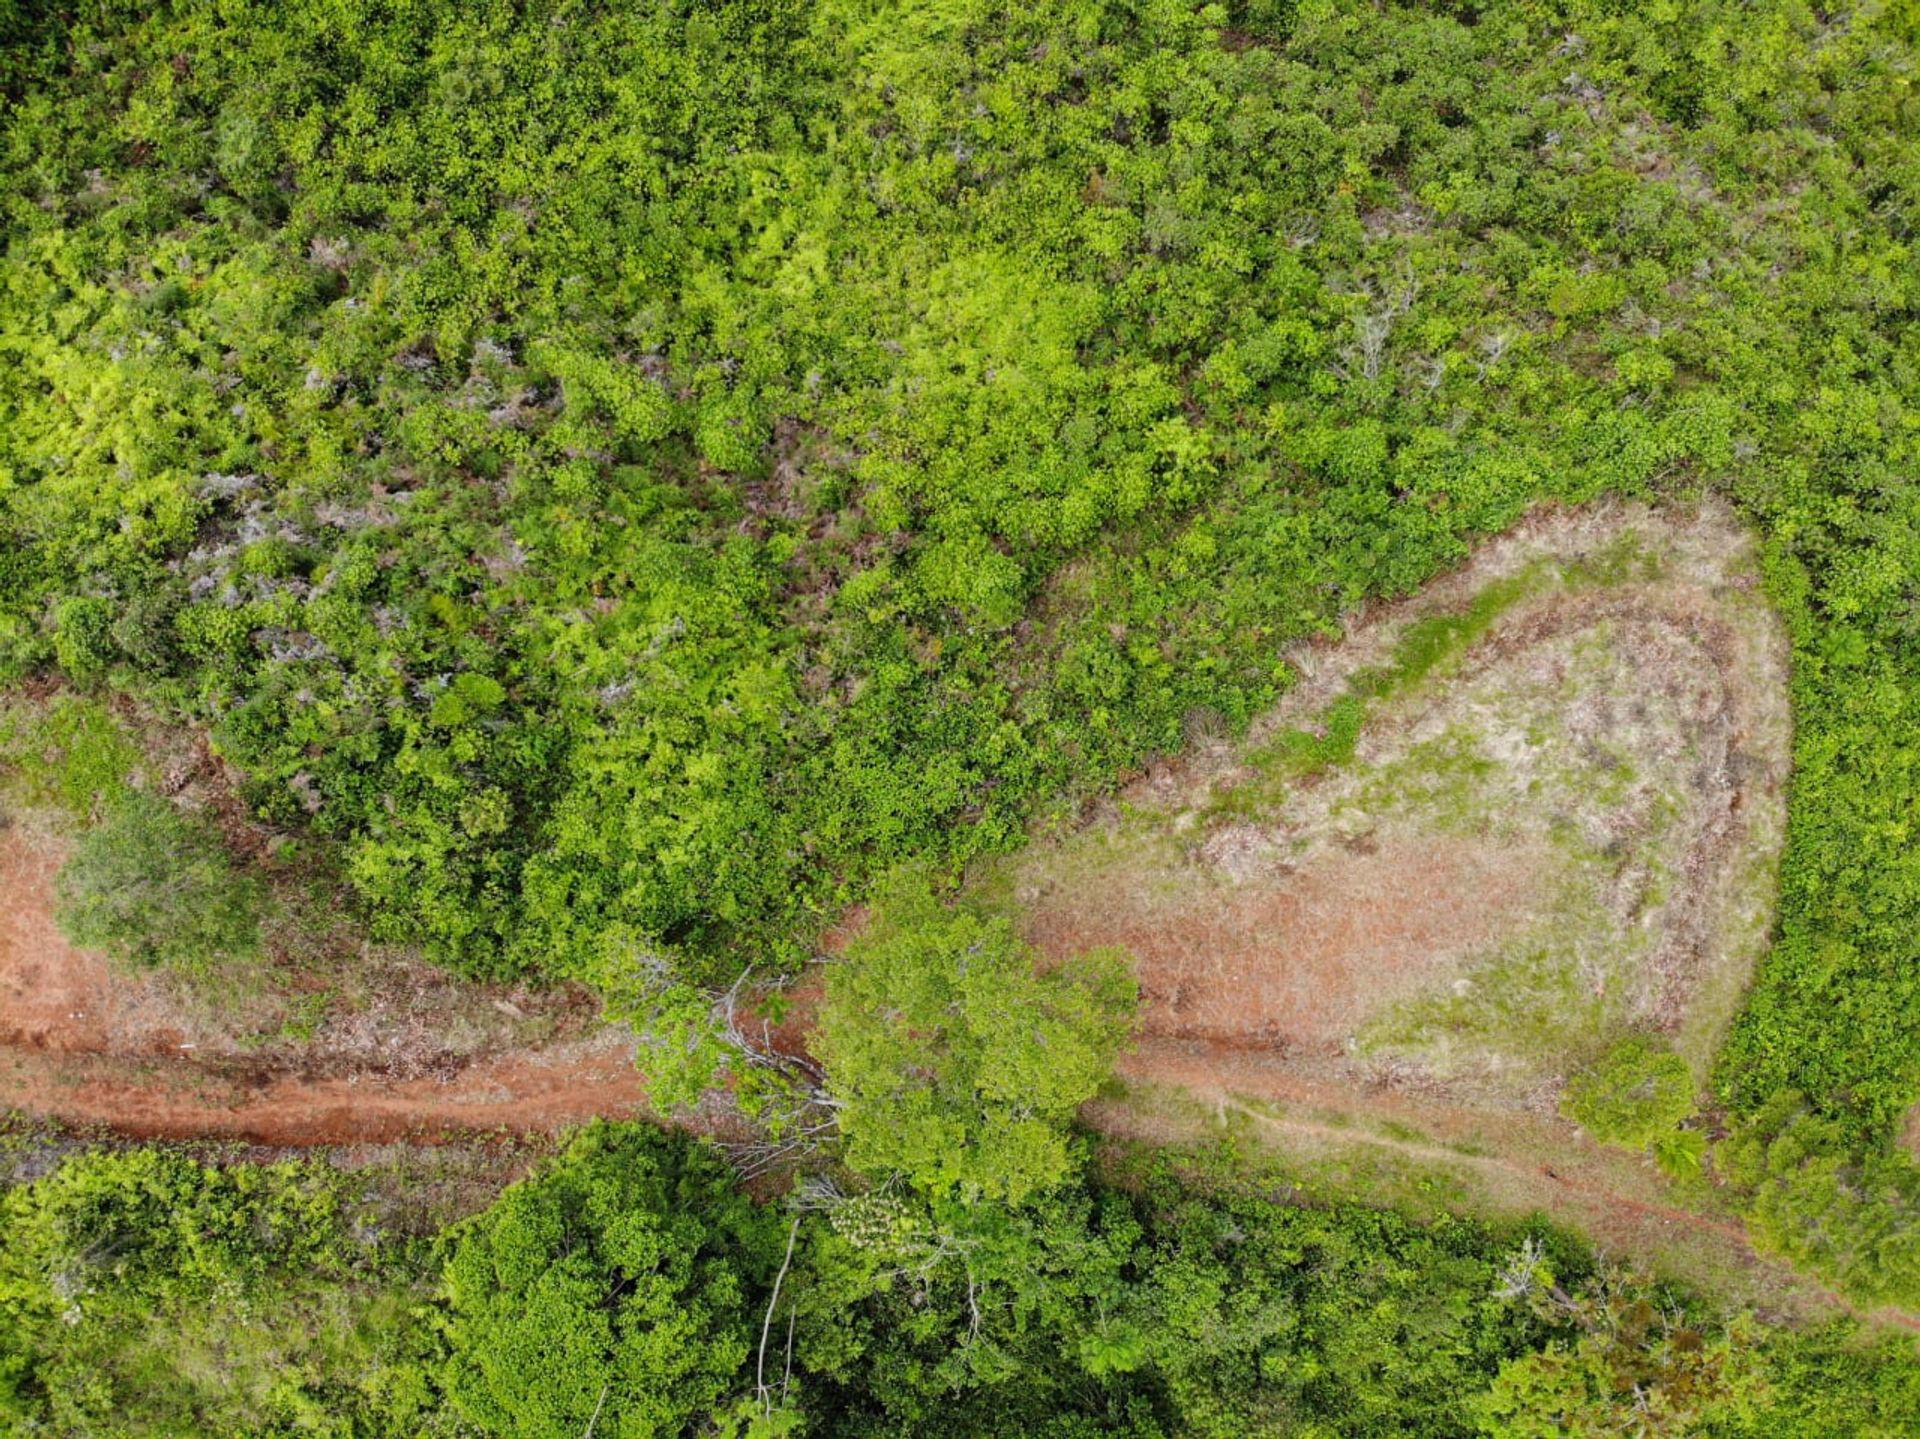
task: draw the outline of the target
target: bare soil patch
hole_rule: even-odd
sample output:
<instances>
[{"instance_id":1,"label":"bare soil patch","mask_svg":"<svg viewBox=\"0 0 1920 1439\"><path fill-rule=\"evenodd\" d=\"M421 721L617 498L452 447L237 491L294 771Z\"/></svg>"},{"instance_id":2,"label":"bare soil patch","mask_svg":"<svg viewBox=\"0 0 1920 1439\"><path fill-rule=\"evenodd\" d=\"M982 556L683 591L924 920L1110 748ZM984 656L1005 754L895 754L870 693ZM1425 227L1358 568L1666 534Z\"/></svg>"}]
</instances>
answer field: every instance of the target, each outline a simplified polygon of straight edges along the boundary
<instances>
[{"instance_id":1,"label":"bare soil patch","mask_svg":"<svg viewBox=\"0 0 1920 1439\"><path fill-rule=\"evenodd\" d=\"M372 1072L327 1078L247 1062L168 1059L140 1060L105 1054L60 1054L0 1046L0 1105L78 1125L98 1125L128 1137L144 1139L229 1139L279 1147L439 1141L489 1131L532 1133L563 1129L597 1117L629 1117L644 1111L645 1095L631 1037L611 1030L593 1039L465 1063L443 1077L403 1079Z\"/></svg>"},{"instance_id":2,"label":"bare soil patch","mask_svg":"<svg viewBox=\"0 0 1920 1439\"><path fill-rule=\"evenodd\" d=\"M1389 1088L1444 1096L1457 1103L1550 1114L1563 1077L1630 1032L1665 1035L1703 1074L1769 932L1789 751L1784 640L1759 591L1750 536L1717 505L1687 513L1607 506L1539 514L1415 597L1354 616L1340 642L1298 647L1287 656L1302 682L1240 745L1214 744L1154 767L1081 830L978 877L1049 956L1114 943L1134 954L1145 1001L1138 1064L1223 1051L1364 1097Z\"/></svg>"},{"instance_id":3,"label":"bare soil patch","mask_svg":"<svg viewBox=\"0 0 1920 1439\"><path fill-rule=\"evenodd\" d=\"M96 958L80 954L69 947L53 922L51 901L54 879L64 856L53 844L35 844L15 826L0 827L0 1044L55 1051L91 1051L105 1048L112 1028L109 1018L117 997L106 966Z\"/></svg>"},{"instance_id":4,"label":"bare soil patch","mask_svg":"<svg viewBox=\"0 0 1920 1439\"><path fill-rule=\"evenodd\" d=\"M549 1132L601 1115L631 1114L645 1102L631 1034L599 1024L597 1003L583 990L534 991L469 984L403 955L363 950L350 987L330 994L324 982L350 973L338 963L316 977L269 962L244 988L222 989L223 975L189 982L167 975L121 973L99 954L69 946L53 921L54 883L67 845L47 831L16 823L0 829L0 1107L144 1138L227 1138L285 1147L434 1139L475 1131ZM320 999L305 1023L291 1026L309 995Z\"/></svg>"},{"instance_id":5,"label":"bare soil patch","mask_svg":"<svg viewBox=\"0 0 1920 1439\"><path fill-rule=\"evenodd\" d=\"M1419 994L1462 955L1487 942L1528 898L1526 854L1512 846L1470 839L1444 847L1392 840L1363 852L1317 856L1295 869L1256 869L1241 880L1203 873L1189 892L1150 902L1116 902L1112 891L1049 895L1026 925L1027 938L1047 953L1061 956L1094 945L1118 945L1140 959L1143 1032L1290 1052L1338 1052L1373 1008L1397 996ZM1395 896L1390 907L1377 904L1385 892Z\"/></svg>"}]
</instances>

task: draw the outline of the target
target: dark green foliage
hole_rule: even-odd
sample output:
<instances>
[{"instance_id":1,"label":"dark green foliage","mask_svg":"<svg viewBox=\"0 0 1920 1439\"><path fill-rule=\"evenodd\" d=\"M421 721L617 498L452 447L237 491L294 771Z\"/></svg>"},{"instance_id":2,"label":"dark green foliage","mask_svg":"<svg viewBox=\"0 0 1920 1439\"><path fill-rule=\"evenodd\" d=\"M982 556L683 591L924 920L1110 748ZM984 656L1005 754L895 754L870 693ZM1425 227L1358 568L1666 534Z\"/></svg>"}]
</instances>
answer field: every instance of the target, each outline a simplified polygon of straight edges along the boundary
<instances>
[{"instance_id":1,"label":"dark green foliage","mask_svg":"<svg viewBox=\"0 0 1920 1439\"><path fill-rule=\"evenodd\" d=\"M216 830L204 820L182 814L164 799L129 789L113 803L99 823L85 832L58 877L56 919L65 937L77 946L102 949L127 965L191 969L248 956L257 950L265 890L256 876L236 870Z\"/></svg>"},{"instance_id":2,"label":"dark green foliage","mask_svg":"<svg viewBox=\"0 0 1920 1439\"><path fill-rule=\"evenodd\" d=\"M1869 1343L1840 1326L1799 1333L1718 1319L1674 1294L1597 1270L1570 1241L1540 1230L1508 1234L1453 1220L1425 1226L1355 1205L1303 1208L1279 1194L1210 1187L1151 1160L1094 1183L1077 1174L1019 1210L991 1204L933 1208L880 1191L835 1202L813 1187L777 1294L790 1216L753 1206L699 1144L639 1126L602 1124L432 1247L407 1239L363 1177L312 1162L214 1167L156 1149L71 1153L45 1177L0 1191L0 1421L10 1432L133 1439L212 1434L386 1436L699 1433L933 1439L1314 1435L1376 1437L1676 1432L1634 1423L1689 1414L1705 1436L1890 1439L1910 1433L1920 1377L1910 1343Z\"/></svg>"},{"instance_id":3,"label":"dark green foliage","mask_svg":"<svg viewBox=\"0 0 1920 1439\"><path fill-rule=\"evenodd\" d=\"M1563 1287L1535 1247L1529 1244L1509 1263L1501 1288L1546 1322L1573 1329L1573 1334L1503 1364L1491 1388L1475 1405L1481 1432L1493 1439L1605 1439L1628 1432L1645 1439L1698 1433L1703 1422L1748 1412L1765 1387L1752 1324L1742 1319L1716 1333L1668 1296L1621 1273L1604 1271L1583 1286Z\"/></svg>"},{"instance_id":4,"label":"dark green foliage","mask_svg":"<svg viewBox=\"0 0 1920 1439\"><path fill-rule=\"evenodd\" d=\"M556 1162L506 1191L492 1207L459 1231L446 1272L450 1358L443 1374L446 1391L461 1414L489 1433L528 1439L573 1439L587 1430L641 1439L688 1434L746 1381L752 1300L780 1262L778 1216L757 1209L733 1189L731 1173L690 1141L642 1126L599 1126L587 1129Z\"/></svg>"}]
</instances>

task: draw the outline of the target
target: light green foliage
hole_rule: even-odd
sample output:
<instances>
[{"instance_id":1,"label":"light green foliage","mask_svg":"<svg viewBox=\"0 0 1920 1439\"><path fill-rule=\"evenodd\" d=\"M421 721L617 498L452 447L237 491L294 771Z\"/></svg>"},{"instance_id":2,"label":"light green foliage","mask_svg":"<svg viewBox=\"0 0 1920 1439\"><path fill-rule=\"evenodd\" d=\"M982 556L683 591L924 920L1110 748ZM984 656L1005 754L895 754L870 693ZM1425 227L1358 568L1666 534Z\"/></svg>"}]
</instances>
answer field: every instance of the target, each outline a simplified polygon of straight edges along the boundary
<instances>
[{"instance_id":1,"label":"light green foliage","mask_svg":"<svg viewBox=\"0 0 1920 1439\"><path fill-rule=\"evenodd\" d=\"M1669 1137L1694 1109L1694 1080L1683 1058L1643 1038L1633 1037L1618 1043L1591 1068L1571 1078L1562 1100L1562 1112L1603 1142L1644 1150Z\"/></svg>"},{"instance_id":2,"label":"light green foliage","mask_svg":"<svg viewBox=\"0 0 1920 1439\"><path fill-rule=\"evenodd\" d=\"M1748 1195L1749 1227L1757 1244L1813 1268L1866 1303L1893 1303L1908 1308L1920 1300L1920 1167L1904 1152L1861 1155L1851 1149L1844 1125L1811 1110L1797 1094L1782 1093L1714 1151L1714 1163L1726 1179Z\"/></svg>"},{"instance_id":3,"label":"light green foliage","mask_svg":"<svg viewBox=\"0 0 1920 1439\"><path fill-rule=\"evenodd\" d=\"M645 1439L695 1432L700 1419L741 1388L750 1348L749 1309L758 1287L779 1263L777 1217L760 1211L732 1189L732 1174L690 1141L642 1126L595 1125L583 1133L559 1159L505 1192L493 1207L458 1231L446 1272L450 1358L443 1374L447 1393L461 1414L488 1433L524 1439L572 1439L586 1431Z\"/></svg>"},{"instance_id":4,"label":"light green foliage","mask_svg":"<svg viewBox=\"0 0 1920 1439\"><path fill-rule=\"evenodd\" d=\"M1096 950L1049 969L1006 923L941 903L922 874L913 871L893 881L876 902L870 925L830 970L819 1020L819 1044L852 1167L874 1174L900 1173L929 1196L1018 1203L1059 1181L1071 1169L1067 1126L1078 1106L1095 1093L1131 1027L1135 986L1123 954Z\"/></svg>"},{"instance_id":5,"label":"light green foliage","mask_svg":"<svg viewBox=\"0 0 1920 1439\"><path fill-rule=\"evenodd\" d=\"M127 729L112 712L96 700L63 693L42 704L19 703L0 706L0 783L9 799L28 806L57 806L81 821L93 818L98 807L116 804L126 792L128 778L139 758L139 751Z\"/></svg>"},{"instance_id":6,"label":"light green foliage","mask_svg":"<svg viewBox=\"0 0 1920 1439\"><path fill-rule=\"evenodd\" d=\"M1016 842L1030 816L1176 746L1191 710L1243 725L1286 681L1276 650L1364 597L1407 591L1538 498L1745 484L1790 551L1826 563L1789 478L1892 462L1905 431L1873 385L1901 284L1898 48L1871 24L1814 45L1790 8L1755 46L1747 13L1700 0L1675 18L1495 5L1464 13L1103 0L990 10L963 3L573 7L301 1L159 11L104 5L80 47L22 45L0 160L8 244L0 303L0 674L54 664L210 725L274 816L337 836L382 929L476 971L591 972L612 935L637 931L702 979L729 979L746 956L793 960L817 916L902 859L963 859ZM1860 265L1799 242L1868 191L1867 168L1896 176L1865 217ZM1865 583L1887 585L1862 534L1832 553ZM1826 76L1849 76L1846 113L1829 115Z\"/></svg>"},{"instance_id":7,"label":"light green foliage","mask_svg":"<svg viewBox=\"0 0 1920 1439\"><path fill-rule=\"evenodd\" d=\"M1864 1176L1920 1087L1920 852L1910 833L1920 778L1920 485L1915 485L1920 101L1911 0L1834 12L1794 0L1500 0L1432 6L1161 0L751 0L586 7L569 0L231 0L220 5L0 3L0 681L54 668L209 727L271 818L334 838L379 930L476 973L593 974L635 936L693 983L731 980L748 957L791 965L822 915L904 860L967 861L1178 743L1196 708L1242 726L1288 682L1277 651L1367 597L1405 593L1536 501L1725 491L1763 533L1769 589L1793 631L1796 770L1776 944L1715 1072L1720 1097L1749 1117L1789 1090L1808 1096L1833 1176ZM1875 1224L1891 1187L1833 1179ZM1358 712L1329 727L1334 759Z\"/></svg>"},{"instance_id":8,"label":"light green foliage","mask_svg":"<svg viewBox=\"0 0 1920 1439\"><path fill-rule=\"evenodd\" d=\"M163 799L131 789L114 802L99 823L84 834L58 876L55 918L63 934L76 946L103 949L126 965L192 969L250 956L258 948L265 889L256 877L236 870L216 830L204 820L184 815Z\"/></svg>"},{"instance_id":9,"label":"light green foliage","mask_svg":"<svg viewBox=\"0 0 1920 1439\"><path fill-rule=\"evenodd\" d=\"M356 1228L352 1182L336 1170L308 1163L210 1168L180 1155L147 1149L75 1154L41 1180L0 1191L0 1428L13 1435L86 1435L93 1439L142 1439L205 1434L316 1434L338 1439L390 1434L440 1435L439 1398L422 1363L434 1350L416 1308L431 1292L405 1245Z\"/></svg>"}]
</instances>

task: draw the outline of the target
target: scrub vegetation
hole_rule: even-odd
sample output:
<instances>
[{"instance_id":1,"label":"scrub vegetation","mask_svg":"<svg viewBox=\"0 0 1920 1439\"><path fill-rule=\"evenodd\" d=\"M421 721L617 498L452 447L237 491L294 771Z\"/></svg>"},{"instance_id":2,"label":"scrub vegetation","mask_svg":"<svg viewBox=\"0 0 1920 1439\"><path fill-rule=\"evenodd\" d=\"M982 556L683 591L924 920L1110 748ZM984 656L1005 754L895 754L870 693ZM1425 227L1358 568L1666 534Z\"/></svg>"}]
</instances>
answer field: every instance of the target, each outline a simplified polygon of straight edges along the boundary
<instances>
[{"instance_id":1,"label":"scrub vegetation","mask_svg":"<svg viewBox=\"0 0 1920 1439\"><path fill-rule=\"evenodd\" d=\"M226 977L282 961L301 917L351 902L351 926L474 983L590 986L647 1040L654 1098L725 1141L598 1124L460 1219L406 1205L407 1175L109 1145L24 1148L0 1203L0 1416L21 1434L983 1435L1910 1435L1920 1404L1911 1342L1753 1319L1608 1264L1547 1226L1404 1217L1357 1194L1309 1206L1243 1154L1096 1152L1072 1119L1129 1039L1170 1008L1137 935L1045 934L992 879L1105 821L1110 796L1181 754L1246 770L1193 825L1222 874L1276 857L1266 826L1323 806L1311 908L1364 930L1394 875L1422 914L1416 950L1468 954L1480 913L1531 913L1540 925L1380 1013L1336 1012L1318 988L1278 999L1366 1062L1572 1121L1740 1204L1755 1239L1861 1304L1920 1310L1920 1168L1895 1139L1920 1093L1920 479L1920 13L1911 0L1454 0L1347 7L1324 0L683 0L597 6L574 0L0 0L0 755L10 787L72 834L59 921L131 973ZM1618 610L1545 643L1518 700L1494 653L1523 616L1700 573L1659 535L1722 536L1723 587L1700 608L1782 635L1788 706L1699 727L1745 640ZM1495 534L1630 512L1673 527L1450 592L1328 685L1312 647L1457 568ZM812 1041L775 1040L792 978L857 904L872 908L826 977ZM141 751L145 725L204 736L226 785L215 804ZM1720 821L1774 831L1729 868L1690 863ZM1417 854L1359 816L1421 818Z\"/></svg>"}]
</instances>

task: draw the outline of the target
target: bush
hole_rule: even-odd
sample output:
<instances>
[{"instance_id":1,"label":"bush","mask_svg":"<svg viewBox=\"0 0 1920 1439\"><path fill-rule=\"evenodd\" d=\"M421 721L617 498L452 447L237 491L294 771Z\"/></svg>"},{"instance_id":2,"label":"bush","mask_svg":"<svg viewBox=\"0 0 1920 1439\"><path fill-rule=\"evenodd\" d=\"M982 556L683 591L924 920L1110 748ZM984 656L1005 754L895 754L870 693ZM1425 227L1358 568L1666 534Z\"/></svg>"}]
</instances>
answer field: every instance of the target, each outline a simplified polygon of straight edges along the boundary
<instances>
[{"instance_id":1,"label":"bush","mask_svg":"<svg viewBox=\"0 0 1920 1439\"><path fill-rule=\"evenodd\" d=\"M85 1435L111 1439L171 1439L187 1435L427 1435L447 1432L431 1422L440 1401L425 1380L435 1338L424 1306L432 1278L401 1243L386 1242L359 1212L362 1180L321 1162L209 1166L176 1151L153 1148L77 1151L63 1139L64 1160L41 1179L0 1189L0 1431L10 1435Z\"/></svg>"},{"instance_id":2,"label":"bush","mask_svg":"<svg viewBox=\"0 0 1920 1439\"><path fill-rule=\"evenodd\" d=\"M493 1206L461 1229L445 1274L451 1349L443 1384L460 1412L487 1432L522 1439L572 1439L588 1430L636 1439L681 1435L740 1386L761 1286L781 1260L779 1216L760 1212L733 1188L733 1175L693 1141L640 1125L598 1124L584 1132L557 1162L503 1194Z\"/></svg>"},{"instance_id":3,"label":"bush","mask_svg":"<svg viewBox=\"0 0 1920 1439\"><path fill-rule=\"evenodd\" d=\"M1646 1149L1672 1134L1693 1109L1694 1083L1685 1061L1675 1053L1658 1049L1644 1039L1636 1038L1621 1042L1594 1067L1570 1080L1561 1104L1564 1113L1602 1141L1637 1149Z\"/></svg>"},{"instance_id":4,"label":"bush","mask_svg":"<svg viewBox=\"0 0 1920 1439\"><path fill-rule=\"evenodd\" d=\"M0 707L0 766L9 781L8 790L24 804L58 806L79 820L90 820L100 806L112 806L127 794L129 777L141 755L127 727L102 702L86 697L61 693L43 703L23 702Z\"/></svg>"},{"instance_id":5,"label":"bush","mask_svg":"<svg viewBox=\"0 0 1920 1439\"><path fill-rule=\"evenodd\" d=\"M139 790L127 791L82 839L58 877L56 921L70 943L104 950L120 961L138 967L203 968L220 961L248 957L258 948L265 889L257 879L237 872L217 832L204 822L184 816L165 801Z\"/></svg>"}]
</instances>

